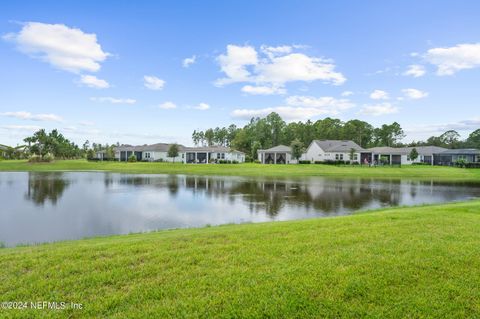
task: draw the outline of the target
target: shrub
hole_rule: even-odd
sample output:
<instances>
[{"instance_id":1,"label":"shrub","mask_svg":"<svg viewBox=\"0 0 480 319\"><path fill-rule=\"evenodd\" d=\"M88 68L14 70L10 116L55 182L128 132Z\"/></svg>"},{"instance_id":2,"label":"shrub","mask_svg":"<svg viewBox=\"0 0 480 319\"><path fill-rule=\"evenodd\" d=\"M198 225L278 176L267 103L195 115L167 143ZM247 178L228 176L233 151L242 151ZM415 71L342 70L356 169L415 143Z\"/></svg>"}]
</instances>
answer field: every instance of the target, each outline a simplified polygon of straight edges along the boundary
<instances>
[{"instance_id":1,"label":"shrub","mask_svg":"<svg viewBox=\"0 0 480 319\"><path fill-rule=\"evenodd\" d=\"M410 164L412 165L419 166L423 166L430 165L428 166L432 165L430 163L420 162L416 162L414 163Z\"/></svg>"},{"instance_id":2,"label":"shrub","mask_svg":"<svg viewBox=\"0 0 480 319\"><path fill-rule=\"evenodd\" d=\"M135 155L133 153L132 155L128 157L128 162L137 162L137 159Z\"/></svg>"},{"instance_id":3,"label":"shrub","mask_svg":"<svg viewBox=\"0 0 480 319\"><path fill-rule=\"evenodd\" d=\"M300 160L299 159L298 164L311 164L311 162L307 160Z\"/></svg>"},{"instance_id":4,"label":"shrub","mask_svg":"<svg viewBox=\"0 0 480 319\"><path fill-rule=\"evenodd\" d=\"M475 162L477 163L466 163L465 166L467 168L480 168L480 162Z\"/></svg>"},{"instance_id":5,"label":"shrub","mask_svg":"<svg viewBox=\"0 0 480 319\"><path fill-rule=\"evenodd\" d=\"M42 161L45 162L51 162L56 158L52 155L54 154L48 153L47 154L43 156Z\"/></svg>"},{"instance_id":6,"label":"shrub","mask_svg":"<svg viewBox=\"0 0 480 319\"><path fill-rule=\"evenodd\" d=\"M259 164L261 163L261 161L257 159L253 161L254 163Z\"/></svg>"},{"instance_id":7,"label":"shrub","mask_svg":"<svg viewBox=\"0 0 480 319\"><path fill-rule=\"evenodd\" d=\"M324 161L314 161L314 164L324 164Z\"/></svg>"}]
</instances>

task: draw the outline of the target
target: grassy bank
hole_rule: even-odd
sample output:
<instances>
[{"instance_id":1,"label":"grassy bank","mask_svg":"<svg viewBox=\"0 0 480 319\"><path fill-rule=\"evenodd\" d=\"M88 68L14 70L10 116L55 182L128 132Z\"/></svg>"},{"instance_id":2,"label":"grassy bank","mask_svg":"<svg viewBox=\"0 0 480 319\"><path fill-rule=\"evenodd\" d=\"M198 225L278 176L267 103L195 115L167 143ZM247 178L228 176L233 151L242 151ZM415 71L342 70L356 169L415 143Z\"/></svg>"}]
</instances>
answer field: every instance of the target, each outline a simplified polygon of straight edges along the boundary
<instances>
[{"instance_id":1,"label":"grassy bank","mask_svg":"<svg viewBox=\"0 0 480 319\"><path fill-rule=\"evenodd\" d=\"M38 246L0 249L0 295L3 301L63 301L83 303L83 310L0 310L0 317L15 316L27 318L54 316L128 318L204 317L299 317L359 318L364 317L389 318L419 317L426 318L474 318L480 315L480 201L444 205L390 209L338 218L226 226L99 238Z\"/></svg>"},{"instance_id":2,"label":"grassy bank","mask_svg":"<svg viewBox=\"0 0 480 319\"><path fill-rule=\"evenodd\" d=\"M412 178L446 180L463 180L480 181L480 169L465 169L449 167L427 166L377 167L340 166L322 165L274 165L248 164L226 164L212 165L159 163L89 162L83 160L67 160L50 163L29 163L25 161L0 161L0 171L50 171L54 170L81 171L96 170L129 173L141 173L214 175L261 176L293 177L314 176L385 178Z\"/></svg>"}]
</instances>

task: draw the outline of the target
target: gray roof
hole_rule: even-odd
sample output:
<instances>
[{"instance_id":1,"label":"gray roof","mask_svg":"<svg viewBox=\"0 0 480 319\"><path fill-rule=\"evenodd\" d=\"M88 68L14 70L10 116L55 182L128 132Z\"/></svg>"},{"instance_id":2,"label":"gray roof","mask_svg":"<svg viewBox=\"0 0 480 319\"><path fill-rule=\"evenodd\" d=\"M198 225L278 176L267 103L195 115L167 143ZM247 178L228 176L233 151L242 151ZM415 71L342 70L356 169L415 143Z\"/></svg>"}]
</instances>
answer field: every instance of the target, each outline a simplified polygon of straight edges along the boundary
<instances>
[{"instance_id":1,"label":"gray roof","mask_svg":"<svg viewBox=\"0 0 480 319\"><path fill-rule=\"evenodd\" d=\"M374 147L367 150L373 153L382 154L404 155L407 155L411 152L404 148L384 147Z\"/></svg>"},{"instance_id":2,"label":"gray roof","mask_svg":"<svg viewBox=\"0 0 480 319\"><path fill-rule=\"evenodd\" d=\"M416 146L416 147L406 147L402 148L386 147L376 147L368 149L368 151L379 154L383 154L404 155L409 155L411 152L413 148L415 148L416 149L418 154L421 155L430 155L442 152L446 150L445 148L434 146Z\"/></svg>"},{"instance_id":3,"label":"gray roof","mask_svg":"<svg viewBox=\"0 0 480 319\"><path fill-rule=\"evenodd\" d=\"M171 144L163 143L155 143L157 144L133 146L131 145L122 145L118 147L115 147L116 151L133 151L140 152L144 151L161 152L167 152ZM185 149L185 146L179 144L179 150L182 151Z\"/></svg>"},{"instance_id":4,"label":"gray roof","mask_svg":"<svg viewBox=\"0 0 480 319\"><path fill-rule=\"evenodd\" d=\"M116 151L131 151L142 152L146 151L157 152L168 152L169 147L173 144L163 143L155 143L157 144L136 146L128 145L123 145L116 147ZM234 152L243 154L243 152L232 150L231 148L222 146L200 147L186 147L182 145L178 144L180 152L223 152L227 153L230 152Z\"/></svg>"},{"instance_id":5,"label":"gray roof","mask_svg":"<svg viewBox=\"0 0 480 319\"><path fill-rule=\"evenodd\" d=\"M237 153L244 154L243 152L231 149L230 147L220 146L211 146L207 147L187 147L183 150L186 152L204 152L223 153Z\"/></svg>"},{"instance_id":6,"label":"gray roof","mask_svg":"<svg viewBox=\"0 0 480 319\"><path fill-rule=\"evenodd\" d=\"M435 153L441 155L480 155L480 150L478 149L449 149L442 152Z\"/></svg>"},{"instance_id":7,"label":"gray roof","mask_svg":"<svg viewBox=\"0 0 480 319\"><path fill-rule=\"evenodd\" d=\"M325 152L349 152L352 148L356 150L357 151L366 151L363 148L354 142L350 140L314 140L313 143L315 143Z\"/></svg>"},{"instance_id":8,"label":"gray roof","mask_svg":"<svg viewBox=\"0 0 480 319\"><path fill-rule=\"evenodd\" d=\"M284 152L291 153L291 148L288 146L282 145L278 145L268 149L261 149L257 151L259 152Z\"/></svg>"}]
</instances>

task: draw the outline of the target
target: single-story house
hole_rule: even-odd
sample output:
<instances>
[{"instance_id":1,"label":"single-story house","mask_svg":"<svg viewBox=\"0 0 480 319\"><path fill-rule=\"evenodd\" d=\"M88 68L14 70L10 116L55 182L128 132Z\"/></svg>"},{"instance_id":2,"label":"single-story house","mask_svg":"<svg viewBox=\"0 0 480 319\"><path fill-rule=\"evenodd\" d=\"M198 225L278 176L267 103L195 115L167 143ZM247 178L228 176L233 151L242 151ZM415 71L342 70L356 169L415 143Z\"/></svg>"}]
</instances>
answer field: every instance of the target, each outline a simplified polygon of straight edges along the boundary
<instances>
[{"instance_id":1,"label":"single-story house","mask_svg":"<svg viewBox=\"0 0 480 319\"><path fill-rule=\"evenodd\" d=\"M381 163L399 165L407 165L415 163L427 163L433 165L434 154L446 151L447 149L441 147L433 146L419 146L415 147L404 147L402 148L386 147L376 147L368 149L372 154L373 161L377 163ZM414 160L410 159L410 154L414 148L415 148L419 156Z\"/></svg>"},{"instance_id":2,"label":"single-story house","mask_svg":"<svg viewBox=\"0 0 480 319\"><path fill-rule=\"evenodd\" d=\"M241 163L245 162L245 153L223 146L212 146L208 147L188 147L183 150L185 155L186 163L208 163L222 161L222 160L229 161L235 161Z\"/></svg>"},{"instance_id":3,"label":"single-story house","mask_svg":"<svg viewBox=\"0 0 480 319\"><path fill-rule=\"evenodd\" d=\"M95 158L102 161L108 159L107 154L108 153L104 150L99 150L101 151L96 151L95 154Z\"/></svg>"},{"instance_id":4,"label":"single-story house","mask_svg":"<svg viewBox=\"0 0 480 319\"><path fill-rule=\"evenodd\" d=\"M468 163L473 163L480 162L480 150L476 149L450 149L440 152L434 153L434 165L446 165L450 166L455 164L459 160L463 160Z\"/></svg>"},{"instance_id":5,"label":"single-story house","mask_svg":"<svg viewBox=\"0 0 480 319\"><path fill-rule=\"evenodd\" d=\"M4 145L1 145L0 143L0 156L3 157L4 157L8 147Z\"/></svg>"},{"instance_id":6,"label":"single-story house","mask_svg":"<svg viewBox=\"0 0 480 319\"><path fill-rule=\"evenodd\" d=\"M366 161L371 162L372 154L351 140L313 140L302 157L302 159L313 162L336 161L353 161L359 163L363 163ZM353 158L350 158L352 148L354 151Z\"/></svg>"},{"instance_id":7,"label":"single-story house","mask_svg":"<svg viewBox=\"0 0 480 319\"><path fill-rule=\"evenodd\" d=\"M268 149L260 149L257 151L258 159L262 164L283 164L296 163L297 161L292 158L292 154L291 147L283 145L279 145Z\"/></svg>"},{"instance_id":8,"label":"single-story house","mask_svg":"<svg viewBox=\"0 0 480 319\"><path fill-rule=\"evenodd\" d=\"M135 146L127 145L123 145L115 148L115 159L121 161L127 161L131 155L135 155L137 161L159 161L170 162L195 163L206 163L215 162L221 160L227 160L241 162L245 162L245 153L233 150L227 147L220 146L204 147L186 147L182 145L178 145L179 150L177 158L168 157L168 151L171 145L166 143L156 143L158 144Z\"/></svg>"}]
</instances>

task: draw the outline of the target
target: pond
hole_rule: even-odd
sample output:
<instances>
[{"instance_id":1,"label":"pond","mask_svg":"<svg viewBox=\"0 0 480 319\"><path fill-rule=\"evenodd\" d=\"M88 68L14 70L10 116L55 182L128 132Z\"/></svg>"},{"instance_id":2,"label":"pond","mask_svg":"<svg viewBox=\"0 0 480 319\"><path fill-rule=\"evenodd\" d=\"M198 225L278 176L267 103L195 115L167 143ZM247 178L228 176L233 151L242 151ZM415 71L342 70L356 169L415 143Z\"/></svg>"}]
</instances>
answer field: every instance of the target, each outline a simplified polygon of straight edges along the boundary
<instances>
[{"instance_id":1,"label":"pond","mask_svg":"<svg viewBox=\"0 0 480 319\"><path fill-rule=\"evenodd\" d=\"M161 175L140 175L93 172L52 172L48 173L4 172L0 174L0 243L9 246L83 238L88 237L176 228L196 227L221 224L286 220L343 215L350 214L355 211L402 205L413 205L427 203L438 203L469 199L480 196L480 184L403 180L337 179L316 177L297 179L281 179L241 177L216 177Z\"/></svg>"}]
</instances>

